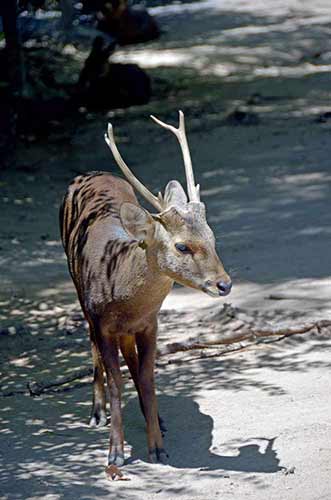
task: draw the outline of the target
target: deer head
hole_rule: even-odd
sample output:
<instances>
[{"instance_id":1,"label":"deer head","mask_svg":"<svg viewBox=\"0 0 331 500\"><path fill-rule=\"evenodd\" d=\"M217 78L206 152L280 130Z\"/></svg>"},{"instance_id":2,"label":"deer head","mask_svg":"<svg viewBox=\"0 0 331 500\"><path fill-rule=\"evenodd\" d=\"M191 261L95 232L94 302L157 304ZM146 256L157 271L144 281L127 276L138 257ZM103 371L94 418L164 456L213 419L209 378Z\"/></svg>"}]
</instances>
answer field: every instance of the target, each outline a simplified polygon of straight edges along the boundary
<instances>
[{"instance_id":1,"label":"deer head","mask_svg":"<svg viewBox=\"0 0 331 500\"><path fill-rule=\"evenodd\" d=\"M194 176L189 148L186 137L183 111L179 111L179 127L177 128L162 122L153 116L150 117L158 124L174 133L178 140L182 151L186 176L188 197L178 181L173 180L168 183L163 194L159 193L157 197L150 192L134 175L125 163L120 154L115 143L112 125L108 124L108 134L105 134L105 139L113 154L115 160L131 185L158 211L154 215L141 207L130 203L123 203L120 210L121 221L126 231L141 243L142 248L146 249L146 256L151 265L156 266L160 272L182 285L202 290L212 296L216 297L228 295L232 286L230 278L224 269L223 265L216 252L214 235L206 220L205 204L200 201L200 192L199 185L195 185Z\"/></svg>"}]
</instances>

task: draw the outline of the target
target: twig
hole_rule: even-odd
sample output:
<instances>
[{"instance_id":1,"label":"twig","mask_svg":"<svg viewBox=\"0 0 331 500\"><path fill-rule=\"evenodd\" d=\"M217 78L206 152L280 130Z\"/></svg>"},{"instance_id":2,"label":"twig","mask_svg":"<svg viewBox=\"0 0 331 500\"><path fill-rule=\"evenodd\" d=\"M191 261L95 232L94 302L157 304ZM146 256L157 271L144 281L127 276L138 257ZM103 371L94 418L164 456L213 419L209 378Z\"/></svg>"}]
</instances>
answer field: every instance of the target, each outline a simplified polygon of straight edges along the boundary
<instances>
[{"instance_id":1,"label":"twig","mask_svg":"<svg viewBox=\"0 0 331 500\"><path fill-rule=\"evenodd\" d=\"M29 392L31 396L38 396L47 391L54 388L67 384L76 380L79 380L86 377L91 375L93 371L89 368L80 371L56 381L48 383L32 382L28 382L27 387Z\"/></svg>"},{"instance_id":2,"label":"twig","mask_svg":"<svg viewBox=\"0 0 331 500\"><path fill-rule=\"evenodd\" d=\"M193 357L185 359L185 362L193 361L199 359L207 359L222 356L226 356L227 354L231 354L237 352L246 350L253 346L252 345L252 344L241 345L241 343L239 346L231 348L232 349L225 349L219 350L210 354L205 354L205 351L201 351L203 352L198 356ZM170 363L176 363L176 359Z\"/></svg>"},{"instance_id":3,"label":"twig","mask_svg":"<svg viewBox=\"0 0 331 500\"><path fill-rule=\"evenodd\" d=\"M91 381L78 383L72 386L67 385L77 380L80 380L89 376L93 373L93 369L89 368L88 369L82 370L72 375L61 379L54 382L42 383L34 381L27 383L27 389L21 389L6 391L0 393L0 397L7 397L19 395L29 395L34 397L42 394L64 392L79 388ZM127 371L123 375L125 378L128 374Z\"/></svg>"},{"instance_id":4,"label":"twig","mask_svg":"<svg viewBox=\"0 0 331 500\"><path fill-rule=\"evenodd\" d=\"M209 348L213 346L233 344L247 340L254 340L257 338L268 337L273 336L286 337L294 335L307 333L315 329L320 332L324 328L331 327L331 320L322 320L311 323L308 323L300 326L275 328L271 327L255 329L252 327L244 328L232 335L217 340L207 341L203 343L198 342L186 343L179 343L181 342L167 344L163 349L159 350L159 357L165 356L167 355L190 350L196 350Z\"/></svg>"},{"instance_id":5,"label":"twig","mask_svg":"<svg viewBox=\"0 0 331 500\"><path fill-rule=\"evenodd\" d=\"M15 390L4 391L2 392L0 394L1 397L7 397L19 395L26 394L26 389L17 389Z\"/></svg>"},{"instance_id":6,"label":"twig","mask_svg":"<svg viewBox=\"0 0 331 500\"><path fill-rule=\"evenodd\" d=\"M68 390L68 388L64 388L56 390L56 388L66 385L73 381L82 379L92 374L92 368L87 368L69 376L61 378L61 379L56 381L43 383L39 382L33 381L27 383L26 389L19 389L1 392L0 395L2 397L7 397L25 394L26 395L34 396L38 396L46 392L58 392Z\"/></svg>"},{"instance_id":7,"label":"twig","mask_svg":"<svg viewBox=\"0 0 331 500\"><path fill-rule=\"evenodd\" d=\"M265 297L266 299L271 300L308 300L308 297L298 295L294 295L286 294L278 293L280 294L271 294ZM309 301L313 300L314 301L319 301L324 300L323 298L319 297L309 297Z\"/></svg>"},{"instance_id":8,"label":"twig","mask_svg":"<svg viewBox=\"0 0 331 500\"><path fill-rule=\"evenodd\" d=\"M215 328L222 331L222 336L217 340L207 340L203 342L195 341L169 343L159 349L158 354L158 358L181 352L196 350L202 350L201 356L189 358L189 361L201 358L206 358L220 356L246 349L252 346L257 339L264 339L270 337L275 337L274 342L278 341L293 335L308 333L314 331L320 332L324 329L331 328L331 320L323 320L307 323L297 326L290 326L274 327L267 322L261 322L260 318L249 315L244 311L234 308L227 304L219 313L200 319L201 325L214 334L216 333ZM1 396L9 397L21 394L29 394L32 396L38 396L44 393L68 391L82 386L83 382L71 385L71 383L89 376L93 373L91 368L85 368L70 375L51 382L44 382L44 383L32 381L27 384L27 389L19 389L2 392ZM215 353L207 354L203 354L204 350L217 347L218 346L230 346L232 347L219 350ZM178 363L181 360L175 359L168 362ZM246 341L246 345L240 345L242 341Z\"/></svg>"}]
</instances>

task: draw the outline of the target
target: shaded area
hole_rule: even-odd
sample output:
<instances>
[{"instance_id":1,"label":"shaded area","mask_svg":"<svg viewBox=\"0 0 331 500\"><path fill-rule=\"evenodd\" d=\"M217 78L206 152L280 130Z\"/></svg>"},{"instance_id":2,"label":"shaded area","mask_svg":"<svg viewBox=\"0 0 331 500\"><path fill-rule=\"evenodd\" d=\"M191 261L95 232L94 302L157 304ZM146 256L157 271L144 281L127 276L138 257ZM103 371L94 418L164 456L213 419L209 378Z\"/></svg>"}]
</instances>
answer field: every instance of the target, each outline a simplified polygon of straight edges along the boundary
<instances>
[{"instance_id":1,"label":"shaded area","mask_svg":"<svg viewBox=\"0 0 331 500\"><path fill-rule=\"evenodd\" d=\"M90 365L89 344L69 279L58 232L57 211L63 191L75 174L95 169L116 171L102 137L109 118L115 125L119 146L128 164L155 193L171 178L184 179L177 143L147 120L150 112L175 123L178 107L185 111L193 160L211 224L218 239L218 249L234 280L234 299L248 307L258 303L268 321L299 321L326 314L329 287L330 209L329 117L331 56L328 51L330 7L321 1L307 4L232 2L197 2L188 6L158 7L153 11L166 31L162 40L145 47L121 50L116 55L116 62L138 63L150 73L154 92L150 105L107 113L82 112L77 119L56 123L47 139L26 141L17 152L17 169L1 173L0 216L1 327L0 340L2 354L1 391L26 393L26 384L71 375ZM325 436L329 436L330 336L313 334L277 342L256 344L256 348L221 357L208 357L193 352L174 356L171 363L160 361L157 374L161 412L169 429L165 442L170 455L170 466L163 468L147 464L144 424L132 386L128 379L124 404L127 456L132 457L127 469L132 481L114 492L117 485L107 483L103 476L109 429L91 430L85 426L90 410L91 390L88 377L65 387L65 391L34 398L21 394L0 399L2 446L1 481L8 498L18 499L46 497L91 499L113 495L119 498L205 498L206 492L225 498L292 498L293 492L307 499L313 490L318 498L328 498L329 474L327 467L330 452ZM215 335L215 331L195 314L187 317L174 312L161 315L160 343ZM303 295L305 303L293 313L276 310L278 303L263 300L276 290L291 295ZM288 479L280 471L294 465L297 471ZM72 58L85 56L77 52Z\"/></svg>"},{"instance_id":2,"label":"shaded area","mask_svg":"<svg viewBox=\"0 0 331 500\"><path fill-rule=\"evenodd\" d=\"M162 416L168 424L168 430L165 439L169 456L169 466L181 468L197 468L204 471L218 470L223 471L259 473L275 473L282 470L274 446L275 438L270 439L263 437L243 440L243 443L231 443L232 450L231 455L222 455L212 448L212 434L214 425L211 416L204 414L200 411L199 406L191 397L160 395L159 400L159 405ZM146 459L146 445L143 432L133 431L133 417L137 410L135 401L131 401L125 406L124 411L127 416L126 423L128 429L127 436L128 441L132 446L132 456L130 460L136 460L143 457ZM252 440L260 444L243 444ZM222 448L226 448L228 444L224 443Z\"/></svg>"},{"instance_id":3,"label":"shaded area","mask_svg":"<svg viewBox=\"0 0 331 500\"><path fill-rule=\"evenodd\" d=\"M126 0L90 1L91 15L84 14L83 4L74 4L69 0L62 0L58 3L32 0L24 0L19 2L3 2L0 8L0 65L3 69L0 78L0 148L2 156L1 169L16 166L16 147L21 142L30 143L48 137L62 126L69 129L86 109L108 110L148 103L151 93L149 76L135 64L108 63L108 58L118 44L131 44L148 41L158 37L160 33L156 22L142 6L131 7ZM97 53L96 48L97 42L99 49Z\"/></svg>"},{"instance_id":4,"label":"shaded area","mask_svg":"<svg viewBox=\"0 0 331 500\"><path fill-rule=\"evenodd\" d=\"M278 342L259 344L252 350L219 358L200 359L191 353L169 358L172 363L158 362L157 377L160 410L168 429L164 442L170 457L166 473L161 472L162 466L151 466L145 463L147 453L145 427L132 382L126 379L124 414L127 457L131 457L126 472L133 481L118 492L119 498L136 497L143 492L148 480L151 493L158 489L169 489L177 470L200 471L201 478L225 479L236 474L239 482L249 477L258 488L266 488L268 481L265 475L276 475L291 465L282 456L285 450L279 451L278 440L283 443L287 425L277 422L289 406L291 413L290 421L298 418L296 407L291 408L290 400L294 397L302 404L307 404L296 385L289 387L287 381L304 380L326 377L330 369L329 351L331 347L329 335L310 335L302 337L298 336ZM33 490L34 498L38 498L47 492L65 498L75 495L84 498L94 498L109 491L109 486L103 475L109 429L88 429L87 424L91 401L91 389L86 380L83 386L74 384L65 391L36 398L20 395L1 398L1 433L4 439L1 472L2 492L11 491L8 498L27 498ZM58 337L58 345L51 344L46 348L10 356L5 375L10 376L16 385L20 378L23 382L71 373L77 369L77 359L81 368L85 354L77 349L78 341L86 345L85 332L74 328L64 347L62 338ZM253 430L242 414L246 399L256 414ZM160 343L164 341L173 314L167 313L161 326ZM313 422L325 407L318 405L309 419ZM174 322L184 325L189 318L184 314L180 319L173 313ZM274 423L270 419L270 413L278 406L278 415ZM26 359L31 365L25 364L23 375L19 360ZM245 426L235 420L241 413ZM212 413L204 408L207 402L213 408ZM182 493L189 494L189 488L184 487ZM275 429L281 434L277 439L274 434ZM50 372L43 371L46 364Z\"/></svg>"},{"instance_id":5,"label":"shaded area","mask_svg":"<svg viewBox=\"0 0 331 500\"><path fill-rule=\"evenodd\" d=\"M243 13L234 3L232 8L200 8L196 11L162 11L157 15L171 28L161 42L155 42L148 48L134 49L118 52L117 61L138 61L144 67L149 66L154 92L153 103L138 109L113 112L107 116L90 113L81 114L74 123L58 122L46 144L25 145L18 153L17 170L2 174L1 223L11 218L20 228L20 234L8 228L1 235L0 263L5 288L18 286L10 269L18 261L21 274L33 280L38 275L47 276L47 283L63 282L67 277L57 230L57 208L67 183L79 172L95 169L115 169L103 140L105 125L108 119L113 120L123 155L141 178L156 192L172 177L183 179L180 156L175 141L148 123L147 117L152 112L169 121L175 121L175 110L181 106L185 111L193 159L211 223L218 238L219 248L227 266L236 270L237 279L262 283L279 282L295 278L322 278L328 266L327 253L320 251L321 246L329 246L330 239L328 211L330 184L328 145L329 122L319 123L314 120L330 101L327 63L328 53L320 50L327 33L328 15L309 10L290 15L276 10L272 13L247 11ZM226 120L237 110L258 117L258 124L248 125L239 121L237 125ZM226 68L228 58L234 66L229 74L215 74L213 64ZM185 64L177 55L172 66L167 58L168 51L183 51ZM274 247L274 233L277 233L277 252ZM31 277L31 266L37 271ZM284 70L290 65L293 73ZM80 58L78 52L71 59ZM47 204L48 210L39 210ZM48 186L40 191L39 185ZM197 68L190 61L199 63Z\"/></svg>"}]
</instances>

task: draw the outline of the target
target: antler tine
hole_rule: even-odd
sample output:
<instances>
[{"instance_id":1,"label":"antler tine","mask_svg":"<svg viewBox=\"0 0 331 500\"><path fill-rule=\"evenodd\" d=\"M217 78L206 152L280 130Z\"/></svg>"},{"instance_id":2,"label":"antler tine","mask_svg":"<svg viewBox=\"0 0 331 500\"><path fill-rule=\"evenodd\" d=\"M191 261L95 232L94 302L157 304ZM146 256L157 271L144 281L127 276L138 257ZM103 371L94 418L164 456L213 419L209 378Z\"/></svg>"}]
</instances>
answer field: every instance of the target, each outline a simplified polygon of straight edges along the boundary
<instances>
[{"instance_id":1,"label":"antler tine","mask_svg":"<svg viewBox=\"0 0 331 500\"><path fill-rule=\"evenodd\" d=\"M160 213L163 209L160 196L159 194L159 198L153 195L134 175L122 158L116 145L113 130L111 123L108 123L107 133L105 133L105 140L107 144L111 150L114 158L117 164L122 171L125 176L130 183L144 198L159 211Z\"/></svg>"},{"instance_id":2,"label":"antler tine","mask_svg":"<svg viewBox=\"0 0 331 500\"><path fill-rule=\"evenodd\" d=\"M184 162L187 184L188 196L190 201L196 202L200 202L199 188L195 184L194 175L193 171L191 158L185 130L185 121L184 114L180 109L179 114L179 127L177 128L171 125L165 123L160 120L151 114L151 118L158 124L162 127L169 130L174 133L178 140L181 147Z\"/></svg>"}]
</instances>

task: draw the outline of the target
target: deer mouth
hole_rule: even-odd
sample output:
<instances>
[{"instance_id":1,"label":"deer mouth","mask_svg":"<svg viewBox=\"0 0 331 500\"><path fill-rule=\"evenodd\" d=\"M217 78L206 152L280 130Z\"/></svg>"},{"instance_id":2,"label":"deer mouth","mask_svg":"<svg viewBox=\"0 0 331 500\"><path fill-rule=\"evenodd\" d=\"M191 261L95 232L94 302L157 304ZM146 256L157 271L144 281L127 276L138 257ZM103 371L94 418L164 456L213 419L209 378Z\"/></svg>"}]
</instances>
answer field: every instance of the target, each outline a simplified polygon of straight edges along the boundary
<instances>
[{"instance_id":1,"label":"deer mouth","mask_svg":"<svg viewBox=\"0 0 331 500\"><path fill-rule=\"evenodd\" d=\"M203 285L202 287L201 285L201 290L205 293L214 298L219 298L220 296L220 294L216 287L216 286L211 287L211 285Z\"/></svg>"},{"instance_id":2,"label":"deer mouth","mask_svg":"<svg viewBox=\"0 0 331 500\"><path fill-rule=\"evenodd\" d=\"M207 281L201 288L202 291L206 293L210 296L215 298L228 296L230 292L232 287L232 283L231 282L227 283L226 282L220 281L216 283L209 281Z\"/></svg>"}]
</instances>

